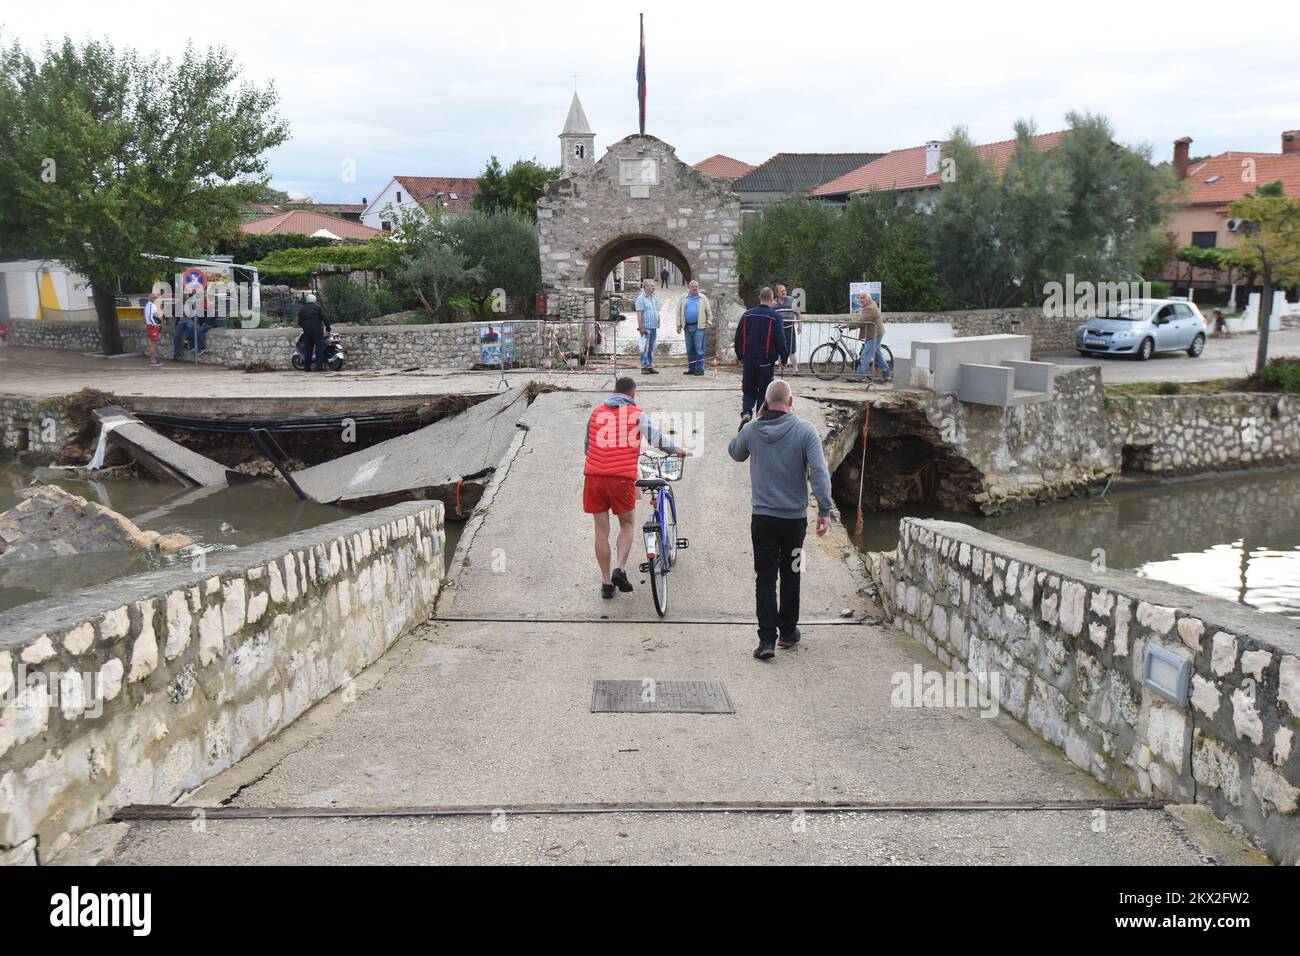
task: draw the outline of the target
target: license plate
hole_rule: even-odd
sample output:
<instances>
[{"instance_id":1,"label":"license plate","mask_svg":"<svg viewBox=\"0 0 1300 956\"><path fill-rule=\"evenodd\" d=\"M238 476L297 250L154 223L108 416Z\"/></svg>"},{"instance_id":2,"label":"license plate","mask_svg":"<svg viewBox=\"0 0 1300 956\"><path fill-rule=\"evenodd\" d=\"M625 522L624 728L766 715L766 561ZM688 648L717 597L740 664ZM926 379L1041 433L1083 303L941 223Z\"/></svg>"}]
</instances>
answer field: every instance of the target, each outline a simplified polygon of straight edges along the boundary
<instances>
[{"instance_id":1,"label":"license plate","mask_svg":"<svg viewBox=\"0 0 1300 956\"><path fill-rule=\"evenodd\" d=\"M1092 348L1106 348L1107 344L1104 340L1086 340L1086 346Z\"/></svg>"}]
</instances>

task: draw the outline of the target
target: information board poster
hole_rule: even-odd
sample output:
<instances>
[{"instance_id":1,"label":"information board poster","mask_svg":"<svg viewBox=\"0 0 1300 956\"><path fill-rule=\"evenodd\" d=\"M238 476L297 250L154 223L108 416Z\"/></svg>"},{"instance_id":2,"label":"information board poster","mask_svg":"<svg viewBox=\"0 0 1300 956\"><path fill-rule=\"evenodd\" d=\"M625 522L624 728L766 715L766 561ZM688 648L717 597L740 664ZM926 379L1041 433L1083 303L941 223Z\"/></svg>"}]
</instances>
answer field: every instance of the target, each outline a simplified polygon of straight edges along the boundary
<instances>
[{"instance_id":1,"label":"information board poster","mask_svg":"<svg viewBox=\"0 0 1300 956\"><path fill-rule=\"evenodd\" d=\"M868 293L878 307L883 311L881 289L881 282L854 282L849 285L849 310L851 315L861 311L858 302L858 294L864 291Z\"/></svg>"},{"instance_id":2,"label":"information board poster","mask_svg":"<svg viewBox=\"0 0 1300 956\"><path fill-rule=\"evenodd\" d=\"M480 327L481 364L495 366L514 363L515 353L513 333L513 324L508 323L495 326L490 323Z\"/></svg>"}]
</instances>

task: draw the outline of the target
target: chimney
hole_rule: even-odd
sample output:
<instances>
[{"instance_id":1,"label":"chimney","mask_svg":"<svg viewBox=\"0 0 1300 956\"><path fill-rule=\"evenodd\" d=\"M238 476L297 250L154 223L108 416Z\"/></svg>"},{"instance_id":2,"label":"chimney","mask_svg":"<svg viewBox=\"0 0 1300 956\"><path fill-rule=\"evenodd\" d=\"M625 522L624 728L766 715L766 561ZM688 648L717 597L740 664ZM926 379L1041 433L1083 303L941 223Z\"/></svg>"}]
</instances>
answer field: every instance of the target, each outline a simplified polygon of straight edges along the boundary
<instances>
[{"instance_id":1,"label":"chimney","mask_svg":"<svg viewBox=\"0 0 1300 956\"><path fill-rule=\"evenodd\" d=\"M1289 131L1283 131L1281 135L1281 146L1283 154L1300 154L1300 130L1291 130Z\"/></svg>"},{"instance_id":2,"label":"chimney","mask_svg":"<svg viewBox=\"0 0 1300 956\"><path fill-rule=\"evenodd\" d=\"M928 141L925 145L925 175L929 176L937 174L939 170L940 158L942 146L942 141Z\"/></svg>"},{"instance_id":3,"label":"chimney","mask_svg":"<svg viewBox=\"0 0 1300 956\"><path fill-rule=\"evenodd\" d=\"M1189 147L1193 141L1191 137L1186 136L1174 141L1173 164L1178 181L1185 180L1188 174L1189 158Z\"/></svg>"},{"instance_id":4,"label":"chimney","mask_svg":"<svg viewBox=\"0 0 1300 956\"><path fill-rule=\"evenodd\" d=\"M363 206L368 205L368 201L366 197L362 197L361 203Z\"/></svg>"}]
</instances>

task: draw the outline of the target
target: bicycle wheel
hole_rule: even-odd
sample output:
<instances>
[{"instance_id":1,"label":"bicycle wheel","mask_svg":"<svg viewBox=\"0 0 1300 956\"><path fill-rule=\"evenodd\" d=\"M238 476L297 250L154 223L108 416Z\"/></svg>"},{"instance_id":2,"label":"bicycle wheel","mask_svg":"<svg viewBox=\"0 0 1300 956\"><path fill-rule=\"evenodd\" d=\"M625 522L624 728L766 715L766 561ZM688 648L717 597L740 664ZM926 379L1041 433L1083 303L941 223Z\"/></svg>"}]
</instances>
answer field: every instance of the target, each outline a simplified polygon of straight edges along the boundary
<instances>
[{"instance_id":1,"label":"bicycle wheel","mask_svg":"<svg viewBox=\"0 0 1300 956\"><path fill-rule=\"evenodd\" d=\"M825 381L831 381L839 377L845 372L847 357L841 346L833 342L828 342L820 345L810 354L808 365L817 379Z\"/></svg>"},{"instance_id":2,"label":"bicycle wheel","mask_svg":"<svg viewBox=\"0 0 1300 956\"><path fill-rule=\"evenodd\" d=\"M653 599L657 614L661 617L666 616L668 605L668 589L666 571L664 564L664 556L656 554L649 564L649 574Z\"/></svg>"},{"instance_id":3,"label":"bicycle wheel","mask_svg":"<svg viewBox=\"0 0 1300 956\"><path fill-rule=\"evenodd\" d=\"M666 487L663 496L668 506L663 509L659 519L663 528L664 548L664 553L666 557L666 566L670 569L676 564L678 549L677 541L678 537L677 518L675 506L675 499Z\"/></svg>"}]
</instances>

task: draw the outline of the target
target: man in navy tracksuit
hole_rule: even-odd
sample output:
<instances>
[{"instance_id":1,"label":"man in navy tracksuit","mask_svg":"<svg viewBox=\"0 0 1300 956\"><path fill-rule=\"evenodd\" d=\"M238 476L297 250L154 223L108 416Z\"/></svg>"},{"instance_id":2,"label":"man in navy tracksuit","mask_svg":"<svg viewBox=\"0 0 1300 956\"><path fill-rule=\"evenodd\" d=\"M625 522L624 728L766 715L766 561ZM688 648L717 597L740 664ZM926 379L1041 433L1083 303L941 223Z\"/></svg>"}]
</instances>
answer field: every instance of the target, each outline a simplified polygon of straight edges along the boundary
<instances>
[{"instance_id":1,"label":"man in navy tracksuit","mask_svg":"<svg viewBox=\"0 0 1300 956\"><path fill-rule=\"evenodd\" d=\"M742 364L742 427L751 420L754 407L760 402L774 375L775 362L778 357L784 362L788 361L789 353L781 318L773 308L774 296L771 287L761 289L759 305L746 311L737 324L734 343L736 356Z\"/></svg>"}]
</instances>

